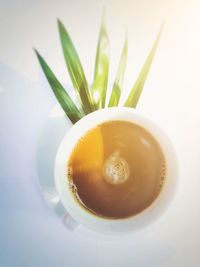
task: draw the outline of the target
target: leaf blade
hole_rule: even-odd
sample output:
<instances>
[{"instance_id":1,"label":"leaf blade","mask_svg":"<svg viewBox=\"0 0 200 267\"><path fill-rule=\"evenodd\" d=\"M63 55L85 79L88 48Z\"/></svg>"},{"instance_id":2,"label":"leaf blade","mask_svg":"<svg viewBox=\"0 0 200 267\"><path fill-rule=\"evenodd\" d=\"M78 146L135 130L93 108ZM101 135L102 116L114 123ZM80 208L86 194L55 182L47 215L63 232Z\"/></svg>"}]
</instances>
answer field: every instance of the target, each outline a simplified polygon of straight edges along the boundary
<instances>
[{"instance_id":1,"label":"leaf blade","mask_svg":"<svg viewBox=\"0 0 200 267\"><path fill-rule=\"evenodd\" d=\"M136 107L143 89L144 85L146 80L151 66L158 46L161 34L163 29L163 25L162 25L160 30L152 47L148 56L147 57L145 62L134 85L132 88L130 93L127 99L124 104L124 106L128 107L132 107L134 108Z\"/></svg>"},{"instance_id":2,"label":"leaf blade","mask_svg":"<svg viewBox=\"0 0 200 267\"><path fill-rule=\"evenodd\" d=\"M120 98L123 84L125 71L126 67L127 57L128 47L127 34L125 40L124 45L122 51L120 60L116 76L113 86L112 91L111 93L109 102L108 107L111 107L118 106L118 105Z\"/></svg>"},{"instance_id":3,"label":"leaf blade","mask_svg":"<svg viewBox=\"0 0 200 267\"><path fill-rule=\"evenodd\" d=\"M95 64L94 79L92 87L92 94L96 108L96 109L105 107L106 94L107 88L108 79L109 65L109 49L110 49L109 45L109 41L105 25L105 21L104 16L106 15L103 15L99 36L97 47Z\"/></svg>"},{"instance_id":4,"label":"leaf blade","mask_svg":"<svg viewBox=\"0 0 200 267\"><path fill-rule=\"evenodd\" d=\"M79 120L82 116L80 112L68 94L65 90L52 71L43 58L36 49L34 49L41 67L51 87L53 92L62 108L73 124Z\"/></svg>"},{"instance_id":5,"label":"leaf blade","mask_svg":"<svg viewBox=\"0 0 200 267\"><path fill-rule=\"evenodd\" d=\"M77 52L69 35L66 29L63 24L59 19L58 21L58 27L60 36L61 44L67 68L73 84L74 88L76 92L82 108L85 113L86 115L94 110L94 108L89 90L88 84L86 79L82 65Z\"/></svg>"}]
</instances>

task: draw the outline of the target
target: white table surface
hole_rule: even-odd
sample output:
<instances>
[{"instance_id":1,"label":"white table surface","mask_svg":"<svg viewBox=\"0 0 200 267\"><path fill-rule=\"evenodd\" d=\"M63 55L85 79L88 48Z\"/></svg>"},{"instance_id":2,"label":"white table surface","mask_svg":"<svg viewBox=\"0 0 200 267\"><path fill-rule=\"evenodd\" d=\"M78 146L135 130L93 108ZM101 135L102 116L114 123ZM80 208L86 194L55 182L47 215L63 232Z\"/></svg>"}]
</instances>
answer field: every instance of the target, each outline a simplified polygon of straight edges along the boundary
<instances>
[{"instance_id":1,"label":"white table surface","mask_svg":"<svg viewBox=\"0 0 200 267\"><path fill-rule=\"evenodd\" d=\"M0 169L0 267L7 267L76 267L80 266L150 267L196 267L200 265L200 121L200 1L188 0L117 0L97 1L85 0L46 1L42 0L0 0ZM70 84L62 56L55 19L59 17L67 27L77 47L89 81L92 81L95 53L101 15L102 6L107 7L107 25L112 50L110 78L112 82L121 49L126 27L129 38L129 52L125 88L125 94L131 86L153 42L162 21L166 19L165 29L151 71L138 107L141 112L159 124L171 138L177 151L180 173L178 190L173 203L163 217L156 223L138 235L132 235L128 238L111 240L83 234L77 231L69 232L60 219L47 205L39 189L36 162L36 152L43 125L56 101L40 69L32 49L34 45L45 57L63 83Z\"/></svg>"}]
</instances>

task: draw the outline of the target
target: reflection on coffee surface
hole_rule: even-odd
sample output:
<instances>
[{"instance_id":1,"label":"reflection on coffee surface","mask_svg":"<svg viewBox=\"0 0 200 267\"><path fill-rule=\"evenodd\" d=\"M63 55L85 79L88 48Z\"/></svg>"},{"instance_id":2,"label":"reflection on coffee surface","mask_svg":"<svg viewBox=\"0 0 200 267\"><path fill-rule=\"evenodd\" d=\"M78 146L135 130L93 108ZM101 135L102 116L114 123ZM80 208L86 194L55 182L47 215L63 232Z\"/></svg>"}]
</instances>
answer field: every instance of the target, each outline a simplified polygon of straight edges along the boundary
<instances>
[{"instance_id":1,"label":"reflection on coffee surface","mask_svg":"<svg viewBox=\"0 0 200 267\"><path fill-rule=\"evenodd\" d=\"M132 216L142 211L152 204L159 194L162 188L166 171L164 155L157 141L149 132L139 125L125 121L110 121L101 124L87 132L77 143L74 148L67 164L68 171L67 176L72 189L72 192L80 204L96 215L104 217L117 219Z\"/></svg>"}]
</instances>

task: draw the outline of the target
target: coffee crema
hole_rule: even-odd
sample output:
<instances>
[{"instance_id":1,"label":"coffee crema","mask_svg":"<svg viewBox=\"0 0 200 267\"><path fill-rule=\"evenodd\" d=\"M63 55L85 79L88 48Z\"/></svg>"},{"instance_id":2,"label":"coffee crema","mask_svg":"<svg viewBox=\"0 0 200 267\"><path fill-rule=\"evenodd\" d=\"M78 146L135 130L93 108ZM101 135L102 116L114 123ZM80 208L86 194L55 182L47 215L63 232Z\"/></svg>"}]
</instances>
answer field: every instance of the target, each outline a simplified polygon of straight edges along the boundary
<instances>
[{"instance_id":1,"label":"coffee crema","mask_svg":"<svg viewBox=\"0 0 200 267\"><path fill-rule=\"evenodd\" d=\"M149 132L139 125L126 121L110 121L101 124L87 132L76 144L67 163L67 177L70 184L73 195L82 206L94 214L102 217L119 219L129 217L137 214L141 212L151 205L158 196L162 188L166 173L165 158L160 146L156 140Z\"/></svg>"}]
</instances>

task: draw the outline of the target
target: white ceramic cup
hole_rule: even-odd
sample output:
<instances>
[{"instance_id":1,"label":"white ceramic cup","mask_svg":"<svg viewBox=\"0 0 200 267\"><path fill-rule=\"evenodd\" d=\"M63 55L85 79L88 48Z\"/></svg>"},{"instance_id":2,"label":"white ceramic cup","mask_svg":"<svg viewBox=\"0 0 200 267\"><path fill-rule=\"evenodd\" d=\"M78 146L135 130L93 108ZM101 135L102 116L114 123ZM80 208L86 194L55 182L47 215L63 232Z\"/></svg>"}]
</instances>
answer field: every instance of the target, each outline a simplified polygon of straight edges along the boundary
<instances>
[{"instance_id":1,"label":"white ceramic cup","mask_svg":"<svg viewBox=\"0 0 200 267\"><path fill-rule=\"evenodd\" d=\"M169 139L160 128L148 119L140 115L133 108L118 107L114 108L107 108L93 112L84 117L71 127L64 137L57 152L55 164L55 184L62 203L68 214L78 223L95 231L108 234L125 233L133 231L137 231L152 223L163 214L173 198L177 185L177 160L174 149ZM76 143L86 132L101 123L113 120L120 120L132 122L141 126L153 135L160 145L164 154L166 162L166 178L162 189L159 195L153 203L143 211L131 217L120 219L108 219L95 215L88 211L77 202L72 193L68 182L66 173L67 171L67 162Z\"/></svg>"}]
</instances>

